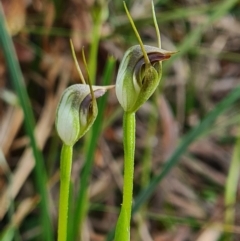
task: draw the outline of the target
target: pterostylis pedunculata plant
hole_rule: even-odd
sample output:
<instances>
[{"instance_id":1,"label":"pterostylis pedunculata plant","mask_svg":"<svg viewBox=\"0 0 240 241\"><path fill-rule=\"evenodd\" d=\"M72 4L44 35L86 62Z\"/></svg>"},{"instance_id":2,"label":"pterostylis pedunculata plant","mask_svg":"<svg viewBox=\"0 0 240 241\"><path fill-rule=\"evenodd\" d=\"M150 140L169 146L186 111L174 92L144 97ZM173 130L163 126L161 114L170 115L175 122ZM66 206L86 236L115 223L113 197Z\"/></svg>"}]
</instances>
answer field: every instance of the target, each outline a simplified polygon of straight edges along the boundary
<instances>
[{"instance_id":1,"label":"pterostylis pedunculata plant","mask_svg":"<svg viewBox=\"0 0 240 241\"><path fill-rule=\"evenodd\" d=\"M143 44L133 21L124 1L123 3L125 10L136 36L138 40L139 44L129 48L126 52L122 60L118 71L116 85L116 94L119 102L124 109L123 126L124 163L123 199L121 209L116 228L114 241L130 241L130 226L132 203L133 182L134 168L135 138L135 113L152 95L158 86L162 75L162 61L169 59L174 52L168 51L161 49L161 45L160 32L157 23L153 1L152 4L153 19L157 34L158 40L158 47L148 46Z\"/></svg>"},{"instance_id":2,"label":"pterostylis pedunculata plant","mask_svg":"<svg viewBox=\"0 0 240 241\"><path fill-rule=\"evenodd\" d=\"M64 91L59 103L56 114L56 119L55 123L58 134L63 143L61 154L60 167L60 195L59 206L58 237L58 241L67 241L68 219L69 193L72 162L72 152L73 146L91 127L96 118L98 111L96 99L104 94L106 91L115 86L92 86L88 77L86 82L77 61L72 42L70 42L73 56L82 84L76 84L69 87ZM88 72L84 51L82 51L85 68Z\"/></svg>"}]
</instances>

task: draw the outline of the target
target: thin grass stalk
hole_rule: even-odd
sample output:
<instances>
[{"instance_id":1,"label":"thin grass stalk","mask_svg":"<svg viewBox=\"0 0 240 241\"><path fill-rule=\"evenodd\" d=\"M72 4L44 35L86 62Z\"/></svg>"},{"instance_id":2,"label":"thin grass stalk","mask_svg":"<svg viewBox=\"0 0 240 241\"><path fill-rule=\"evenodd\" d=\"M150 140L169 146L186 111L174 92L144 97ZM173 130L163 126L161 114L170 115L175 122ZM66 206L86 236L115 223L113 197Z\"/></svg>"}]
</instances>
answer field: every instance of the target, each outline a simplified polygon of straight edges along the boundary
<instances>
[{"instance_id":1,"label":"thin grass stalk","mask_svg":"<svg viewBox=\"0 0 240 241\"><path fill-rule=\"evenodd\" d=\"M176 20L184 20L188 19L193 16L196 17L196 16L200 16L204 14L208 14L213 11L220 5L213 2L212 3L202 4L200 4L196 6L177 8L162 12L157 18L157 21L159 24L168 22ZM121 32L125 30L129 31L130 27L128 23L128 21L119 21L115 20L113 23L115 28L116 28L116 32ZM136 26L143 26L143 27L152 23L152 17L150 16L143 16L143 17L136 19L135 22Z\"/></svg>"},{"instance_id":2,"label":"thin grass stalk","mask_svg":"<svg viewBox=\"0 0 240 241\"><path fill-rule=\"evenodd\" d=\"M4 154L1 148L0 149L0 166L3 172L5 173L9 187L7 191L9 192L7 192L9 203L9 209L7 213L7 218L8 218L10 222L14 214L15 210L14 203L14 198L13 200L11 192L12 188L12 184L13 176L10 168L6 159L5 158Z\"/></svg>"},{"instance_id":3,"label":"thin grass stalk","mask_svg":"<svg viewBox=\"0 0 240 241\"><path fill-rule=\"evenodd\" d=\"M199 137L209 128L211 127L216 118L230 107L235 102L240 99L240 87L237 87L226 97L219 103L216 106L202 121L199 125L194 128L187 134L183 137L181 142L171 157L167 160L165 165L164 165L161 173L153 178L147 188L140 193L137 197L134 204L133 209L134 214L139 208L150 196L154 191L160 182L170 171L173 167L177 165L180 160L181 155L187 150L188 146L192 143Z\"/></svg>"},{"instance_id":4,"label":"thin grass stalk","mask_svg":"<svg viewBox=\"0 0 240 241\"><path fill-rule=\"evenodd\" d=\"M51 241L53 240L53 235L49 209L48 204L48 200L46 184L46 172L44 166L44 162L42 154L38 149L34 134L34 126L35 128L34 117L28 95L24 84L24 80L17 58L14 48L12 40L9 34L6 29L6 24L1 3L0 4L0 41L5 57L8 67L11 80L16 91L18 95L19 101L24 113L24 123L25 129L29 138L35 162L34 174L38 191L41 197L40 204L40 217L42 230L41 234L42 240Z\"/></svg>"},{"instance_id":5,"label":"thin grass stalk","mask_svg":"<svg viewBox=\"0 0 240 241\"><path fill-rule=\"evenodd\" d=\"M153 113L151 114L150 115L148 121L148 125L146 137L145 147L146 147L144 151L143 157L141 162L142 164L141 184L142 189L144 189L149 184L150 180L151 171L152 163L152 159L153 149L151 144L152 140L153 137L156 132L157 126L157 120L158 120L157 116Z\"/></svg>"},{"instance_id":6,"label":"thin grass stalk","mask_svg":"<svg viewBox=\"0 0 240 241\"><path fill-rule=\"evenodd\" d=\"M208 4L204 4L187 8L185 7L172 10L161 13L160 17L157 17L158 24L159 23L163 23L168 22L179 19L183 20L187 19L192 16L196 16L204 14L207 14L215 9L217 4L215 2ZM44 35L48 34L50 36L55 36L69 37L71 34L71 30L65 28L52 26L50 30L46 29L46 27L36 26L25 26L23 30L21 30L25 33L28 33L38 35ZM115 32L123 31L123 29L128 29L129 25L128 22L124 23L121 21L112 21L112 25L113 23L115 28L116 26L116 30ZM136 19L135 22L137 26L142 26L147 25L152 22L152 18L151 17L147 17L147 18ZM76 33L86 34L83 31L76 31Z\"/></svg>"},{"instance_id":7,"label":"thin grass stalk","mask_svg":"<svg viewBox=\"0 0 240 241\"><path fill-rule=\"evenodd\" d=\"M157 130L158 118L156 115L158 106L157 105L157 97L158 99L160 95L160 91L158 87L153 95L153 100L154 102L152 106L154 108L148 119L148 126L147 130L145 147L146 147L144 151L143 158L141 161L143 163L142 167L141 180L141 189L143 190L147 187L150 182L151 178L152 162L153 149L151 144L153 136L154 136ZM146 216L145 214L147 210L147 203L145 203L142 207L139 213L138 220L138 231L140 234L141 225L144 223ZM160 47L161 45L161 41L159 45Z\"/></svg>"},{"instance_id":8,"label":"thin grass stalk","mask_svg":"<svg viewBox=\"0 0 240 241\"><path fill-rule=\"evenodd\" d=\"M10 225L1 233L0 238L1 241L10 241L14 240L15 241L16 239L16 234L15 236L16 231L16 227L12 226L14 225Z\"/></svg>"},{"instance_id":9,"label":"thin grass stalk","mask_svg":"<svg viewBox=\"0 0 240 241\"><path fill-rule=\"evenodd\" d=\"M81 177L80 179L79 188L76 204L75 216L71 232L69 236L69 240L76 240L79 235L79 230L82 231L82 226L86 216L88 208L88 198L87 194L89 181L90 176L93 165L95 151L100 133L101 133L103 122L104 116L104 110L106 105L107 97L106 93L99 101L99 108L98 115L92 128L90 136L88 140L86 151L85 162ZM115 64L115 60L110 56L106 65L103 76L103 85L108 85L110 82L114 68Z\"/></svg>"},{"instance_id":10,"label":"thin grass stalk","mask_svg":"<svg viewBox=\"0 0 240 241\"><path fill-rule=\"evenodd\" d=\"M100 5L95 7L96 9L92 10L95 11L95 16L93 16L94 23L93 24L93 28L91 36L92 36L92 40L90 48L89 58L88 62L89 70L89 74L90 74L89 78L92 82L92 84L95 84L96 80L97 66L97 62L98 50L101 32L102 23L103 19L103 15L106 10L105 8L106 8L105 4L101 5L100 3Z\"/></svg>"},{"instance_id":11,"label":"thin grass stalk","mask_svg":"<svg viewBox=\"0 0 240 241\"><path fill-rule=\"evenodd\" d=\"M60 189L59 208L58 229L58 241L66 241L67 239L68 221L68 217L69 197L70 181L71 177L72 161L72 151L73 147L63 144L62 148L60 166Z\"/></svg>"},{"instance_id":12,"label":"thin grass stalk","mask_svg":"<svg viewBox=\"0 0 240 241\"><path fill-rule=\"evenodd\" d=\"M206 22L198 26L191 32L186 37L182 42L177 48L180 52L176 55L172 56L172 58L167 61L164 66L164 73L166 73L172 65L173 61L175 61L177 57L178 58L182 57L185 54L191 49L196 47L196 46L203 34L206 29L212 24L223 16L227 13L228 13L230 9L234 7L235 4L237 4L238 0L226 0L217 5L217 6L214 10L212 14L211 14Z\"/></svg>"},{"instance_id":13,"label":"thin grass stalk","mask_svg":"<svg viewBox=\"0 0 240 241\"><path fill-rule=\"evenodd\" d=\"M1 162L0 166L3 171L6 175L9 187L8 190L9 209L7 213L7 218L8 218L10 223L12 223L12 219L15 211L14 202L14 201L11 194L12 184L12 177L13 179L12 173L9 167L1 148L0 149L0 162ZM5 230L0 233L0 240L4 241L13 240L16 232L16 228L12 225L8 225Z\"/></svg>"},{"instance_id":14,"label":"thin grass stalk","mask_svg":"<svg viewBox=\"0 0 240 241\"><path fill-rule=\"evenodd\" d=\"M225 197L225 204L226 208L225 215L225 224L228 225L234 225L235 217L235 208L237 197L237 193L239 181L240 169L240 136L239 136L234 147L232 158L226 182Z\"/></svg>"}]
</instances>

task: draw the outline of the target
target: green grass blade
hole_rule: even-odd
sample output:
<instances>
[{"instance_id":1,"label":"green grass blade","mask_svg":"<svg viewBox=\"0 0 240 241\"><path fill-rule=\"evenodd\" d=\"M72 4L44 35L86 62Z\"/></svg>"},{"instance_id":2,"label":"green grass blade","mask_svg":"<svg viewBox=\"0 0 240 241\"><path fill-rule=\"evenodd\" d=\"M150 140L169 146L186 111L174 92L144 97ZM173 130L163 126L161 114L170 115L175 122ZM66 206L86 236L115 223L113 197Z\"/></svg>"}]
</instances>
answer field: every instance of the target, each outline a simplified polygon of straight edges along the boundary
<instances>
[{"instance_id":1,"label":"green grass blade","mask_svg":"<svg viewBox=\"0 0 240 241\"><path fill-rule=\"evenodd\" d=\"M95 84L96 81L97 65L98 48L101 35L101 28L104 20L107 15L108 8L106 3L102 4L99 4L99 6L95 6L93 9L93 15L92 13L93 19L93 24L92 37L92 41L89 55L89 59L88 64L90 76L90 82L91 80L92 84Z\"/></svg>"},{"instance_id":2,"label":"green grass blade","mask_svg":"<svg viewBox=\"0 0 240 241\"><path fill-rule=\"evenodd\" d=\"M240 99L240 87L239 87L235 89L214 108L204 119L200 124L193 129L184 137L174 153L167 161L161 173L153 178L151 182L147 188L143 191L138 196L135 201L135 203L133 207L133 212L136 212L139 208L149 197L152 194L159 183L180 160L181 155L186 151L188 146L200 136L204 132L209 128L210 128L213 123L220 114L221 114L227 109L235 102Z\"/></svg>"},{"instance_id":3,"label":"green grass blade","mask_svg":"<svg viewBox=\"0 0 240 241\"><path fill-rule=\"evenodd\" d=\"M36 180L38 191L41 196L40 209L41 207L40 216L41 214L42 236L42 240L50 241L53 240L52 227L50 220L48 206L48 202L46 184L46 173L45 171L43 157L37 146L37 144L34 135L34 118L30 103L26 89L24 85L23 77L17 59L12 40L8 33L6 29L6 25L4 16L1 4L0 5L0 43L2 47L8 67L10 76L14 87L18 95L19 100L24 113L24 123L27 134L29 136L30 142L35 160L35 165L34 172Z\"/></svg>"},{"instance_id":4,"label":"green grass blade","mask_svg":"<svg viewBox=\"0 0 240 241\"><path fill-rule=\"evenodd\" d=\"M240 171L240 137L238 137L234 148L231 162L227 179L226 183L225 198L225 204L226 208L225 217L225 223L228 225L233 225L234 223L236 210L235 209L236 199L239 181Z\"/></svg>"},{"instance_id":5,"label":"green grass blade","mask_svg":"<svg viewBox=\"0 0 240 241\"><path fill-rule=\"evenodd\" d=\"M207 13L214 10L219 4L213 3L209 3L211 4L202 4L197 6L180 8L172 9L168 11L162 12L157 16L157 20L158 24L165 23L170 21L187 19L193 16L198 16ZM119 21L119 19L114 19L113 25L115 26L117 32L123 32L123 30L128 30L132 28L126 18L124 22L123 21ZM145 17L134 20L134 21L138 28L138 26L139 26L143 27L147 25L152 24L152 16L147 16L149 17Z\"/></svg>"},{"instance_id":6,"label":"green grass blade","mask_svg":"<svg viewBox=\"0 0 240 241\"><path fill-rule=\"evenodd\" d=\"M157 17L157 21L159 24L164 23L175 20L182 19L180 20L186 19L192 16L197 16L213 11L216 7L217 3L212 3L208 4L204 4L199 6L185 8L179 8L169 11L163 12ZM28 25L24 27L22 31L25 33L30 33L32 34L45 36L46 35L50 36L54 36L71 37L71 30L68 28L52 26L51 29L47 29L43 26L37 26L28 24ZM118 21L118 19L112 23L116 29L116 32L123 32L123 30L128 30L131 28L128 21ZM147 25L152 24L152 16L146 18L136 19L135 22L137 26L143 26ZM80 34L87 34L87 32L82 31L84 30L78 31L76 29L75 33ZM55 10L56 8L58 12L59 7L55 5ZM97 26L94 25L96 32L97 34ZM92 57L90 57L88 62L91 61ZM90 50L94 53L96 50ZM97 46L99 41L96 41ZM58 0L54 0L55 3ZM93 29L93 34L95 31ZM92 55L90 56L95 56L94 54ZM122 6L122 1L121 4Z\"/></svg>"},{"instance_id":7,"label":"green grass blade","mask_svg":"<svg viewBox=\"0 0 240 241\"><path fill-rule=\"evenodd\" d=\"M2 235L0 235L0 240L3 241L10 241L14 240L15 232L15 227L11 225L5 230L4 231Z\"/></svg>"},{"instance_id":8,"label":"green grass blade","mask_svg":"<svg viewBox=\"0 0 240 241\"><path fill-rule=\"evenodd\" d=\"M136 200L135 204L133 207L133 212L135 212L144 201L149 197L156 187L157 185L171 169L178 161L179 157L183 154L191 142L195 140L205 129L209 127L219 114L220 114L224 111L234 102L240 97L239 89L232 92L232 93L216 106L214 110L195 128L187 134L175 152L164 167L162 173L154 178L151 182L149 186L140 194ZM172 58L167 62L165 66L169 66L174 59L182 55L188 51L196 42L200 37L204 29L208 27L212 23L225 14L236 4L237 0L226 0L216 8L212 15L210 16L208 21L204 25L200 25L195 31L193 31L183 43L180 48L180 52L176 56L172 56Z\"/></svg>"},{"instance_id":9,"label":"green grass blade","mask_svg":"<svg viewBox=\"0 0 240 241\"><path fill-rule=\"evenodd\" d=\"M88 185L90 174L92 169L95 151L100 133L102 129L104 111L106 104L107 98L107 94L106 94L100 98L98 104L98 115L93 125L90 138L89 137L86 150L85 163L83 171L80 180L80 189L78 193L76 210L75 211L75 216L74 220L73 227L69 236L69 240L76 240L78 235L79 227L81 228L86 215L87 210L88 208L86 204L87 202L87 195ZM108 61L104 72L103 81L103 85L108 85L110 82L112 74L114 69L115 63L114 59L111 56Z\"/></svg>"},{"instance_id":10,"label":"green grass blade","mask_svg":"<svg viewBox=\"0 0 240 241\"><path fill-rule=\"evenodd\" d=\"M165 71L170 67L175 59L180 57L187 53L190 49L195 48L203 33L207 28L217 20L227 13L228 13L230 9L234 7L234 5L239 1L237 0L225 0L215 8L214 12L211 14L206 22L198 26L183 40L182 44L177 47L177 50L179 50L178 54L174 55L165 63L164 68Z\"/></svg>"},{"instance_id":11,"label":"green grass blade","mask_svg":"<svg viewBox=\"0 0 240 241\"><path fill-rule=\"evenodd\" d=\"M155 114L157 111L154 105L154 111L156 111L154 114L152 110L152 113L149 115L147 132L145 136L145 149L143 155L143 157L141 161L142 165L141 182L141 188L143 189L148 185L150 181L152 164L150 160L152 160L153 150L151 142L152 142L152 138L155 134L157 130L158 120L157 115Z\"/></svg>"}]
</instances>

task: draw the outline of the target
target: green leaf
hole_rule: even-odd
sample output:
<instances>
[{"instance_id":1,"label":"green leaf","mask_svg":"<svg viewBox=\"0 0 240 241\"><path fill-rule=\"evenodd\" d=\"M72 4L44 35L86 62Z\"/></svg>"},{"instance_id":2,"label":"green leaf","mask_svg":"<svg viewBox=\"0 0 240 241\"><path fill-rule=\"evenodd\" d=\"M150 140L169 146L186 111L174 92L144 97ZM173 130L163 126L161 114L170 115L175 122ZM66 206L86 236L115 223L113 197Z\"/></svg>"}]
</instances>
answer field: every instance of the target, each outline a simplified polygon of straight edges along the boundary
<instances>
[{"instance_id":1,"label":"green leaf","mask_svg":"<svg viewBox=\"0 0 240 241\"><path fill-rule=\"evenodd\" d=\"M15 233L15 229L14 226L9 226L3 233L3 234L0 238L1 241L12 241L14 238Z\"/></svg>"},{"instance_id":2,"label":"green leaf","mask_svg":"<svg viewBox=\"0 0 240 241\"><path fill-rule=\"evenodd\" d=\"M6 29L6 24L1 4L0 5L0 46L2 47L8 68L9 73L13 86L17 93L21 107L22 107L24 115L24 123L26 132L29 138L35 161L35 165L34 172L37 188L39 193L41 197L40 206L40 215L42 230L42 240L51 241L53 240L53 232L51 222L49 209L48 204L48 198L46 186L46 171L44 165L43 155L38 148L34 134L35 124L34 117L32 109L26 88L24 83L24 79L21 71L20 66L17 60L16 52L15 52L12 40Z\"/></svg>"}]
</instances>

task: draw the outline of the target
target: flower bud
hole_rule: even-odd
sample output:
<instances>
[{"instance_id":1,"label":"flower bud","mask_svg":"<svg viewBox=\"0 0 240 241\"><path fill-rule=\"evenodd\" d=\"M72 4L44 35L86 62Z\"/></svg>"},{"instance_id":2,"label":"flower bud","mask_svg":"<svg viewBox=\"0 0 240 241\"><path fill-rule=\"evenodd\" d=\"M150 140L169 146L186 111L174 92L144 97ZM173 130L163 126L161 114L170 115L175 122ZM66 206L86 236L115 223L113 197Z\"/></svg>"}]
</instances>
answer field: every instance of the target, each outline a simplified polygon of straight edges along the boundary
<instances>
[{"instance_id":1,"label":"flower bud","mask_svg":"<svg viewBox=\"0 0 240 241\"><path fill-rule=\"evenodd\" d=\"M142 41L131 16L128 10L125 2L123 2L126 13L138 40L139 44L132 47L127 50L121 62L118 72L116 83L116 94L119 102L122 106L125 112L136 112L140 108L143 103L147 101L156 89L160 81L162 74L162 61L170 58L175 52L168 51L161 49L161 42L160 33L157 22L153 1L152 2L152 7L153 19L155 27L158 40L158 47L154 47L145 45L144 46Z\"/></svg>"},{"instance_id":2,"label":"flower bud","mask_svg":"<svg viewBox=\"0 0 240 241\"><path fill-rule=\"evenodd\" d=\"M143 46L145 53L148 57L150 63L146 63L146 60L144 54L140 45L136 45L129 48L126 52L121 62L118 72L116 83L116 93L118 100L126 112L133 112L137 111L142 104L151 96L157 87L160 81L162 73L162 65L161 61L165 60L171 57L174 52L167 51L160 48L144 45Z\"/></svg>"},{"instance_id":3,"label":"flower bud","mask_svg":"<svg viewBox=\"0 0 240 241\"><path fill-rule=\"evenodd\" d=\"M101 96L109 89L114 86L108 86L104 87L100 86L92 86L93 93L92 97L91 90L87 84L76 84L69 87L64 91L58 106L56 114L56 119L55 123L58 134L62 141L67 145L71 146L75 144L89 129L92 125L97 116L98 110L97 106L96 99Z\"/></svg>"}]
</instances>

